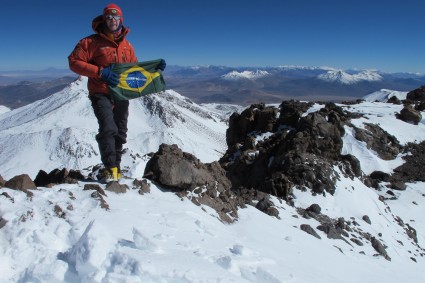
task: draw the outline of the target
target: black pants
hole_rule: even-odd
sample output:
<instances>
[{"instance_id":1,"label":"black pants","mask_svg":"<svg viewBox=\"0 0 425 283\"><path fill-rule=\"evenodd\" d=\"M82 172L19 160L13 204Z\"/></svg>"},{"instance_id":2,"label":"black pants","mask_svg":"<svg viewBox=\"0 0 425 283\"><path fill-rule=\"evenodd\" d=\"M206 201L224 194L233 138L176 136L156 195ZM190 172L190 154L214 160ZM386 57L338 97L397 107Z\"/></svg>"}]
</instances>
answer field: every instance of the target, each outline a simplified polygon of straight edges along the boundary
<instances>
[{"instance_id":1,"label":"black pants","mask_svg":"<svg viewBox=\"0 0 425 283\"><path fill-rule=\"evenodd\" d=\"M129 101L112 101L107 95L99 94L94 94L89 96L92 104L93 109L99 125L99 131L96 137L100 152L102 162L106 168L116 167L120 167L123 146L126 142L128 128L127 126L129 111L128 112L129 105Z\"/></svg>"}]
</instances>

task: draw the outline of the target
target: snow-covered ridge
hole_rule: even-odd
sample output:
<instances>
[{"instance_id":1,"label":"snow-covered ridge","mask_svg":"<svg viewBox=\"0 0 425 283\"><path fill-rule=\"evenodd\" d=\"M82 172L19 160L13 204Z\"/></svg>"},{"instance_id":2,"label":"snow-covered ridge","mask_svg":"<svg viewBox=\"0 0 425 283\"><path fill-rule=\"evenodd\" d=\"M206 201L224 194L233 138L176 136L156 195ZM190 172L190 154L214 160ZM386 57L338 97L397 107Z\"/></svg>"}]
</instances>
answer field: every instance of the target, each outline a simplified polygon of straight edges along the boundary
<instances>
[{"instance_id":1,"label":"snow-covered ridge","mask_svg":"<svg viewBox=\"0 0 425 283\"><path fill-rule=\"evenodd\" d=\"M408 92L397 91L393 90L386 89L382 89L380 90L372 93L363 97L364 101L375 102L373 101L385 102L392 97L396 97L400 100L405 100Z\"/></svg>"},{"instance_id":2,"label":"snow-covered ridge","mask_svg":"<svg viewBox=\"0 0 425 283\"><path fill-rule=\"evenodd\" d=\"M98 130L98 125L88 98L87 79L83 77L61 91L46 98L0 115L0 159L2 163L0 174L5 178L10 178L16 175L25 173L34 178L40 169L48 171L60 167L65 167L71 169L80 169L100 163L98 148L95 137ZM172 90L168 90L161 93L130 100L128 143L124 146L130 151L141 156L151 152L156 152L160 143L176 144L185 151L195 155L204 162L209 162L219 159L226 148L225 132L227 125L228 110L208 109L193 102Z\"/></svg>"},{"instance_id":3,"label":"snow-covered ridge","mask_svg":"<svg viewBox=\"0 0 425 283\"><path fill-rule=\"evenodd\" d=\"M222 76L222 78L227 80L231 80L248 79L253 80L264 77L270 75L269 72L261 70L257 70L255 71L241 71L243 72L233 71L231 72Z\"/></svg>"},{"instance_id":4,"label":"snow-covered ridge","mask_svg":"<svg viewBox=\"0 0 425 283\"><path fill-rule=\"evenodd\" d=\"M9 112L11 109L5 106L1 105L0 106L0 115L4 113Z\"/></svg>"},{"instance_id":5,"label":"snow-covered ridge","mask_svg":"<svg viewBox=\"0 0 425 283\"><path fill-rule=\"evenodd\" d=\"M357 83L363 81L378 81L382 80L382 76L378 73L376 71L366 70L360 72L355 74L350 74L344 71L340 70L331 70L327 72L327 73L319 75L318 78L325 81L332 82L336 82L344 84L352 84Z\"/></svg>"}]
</instances>

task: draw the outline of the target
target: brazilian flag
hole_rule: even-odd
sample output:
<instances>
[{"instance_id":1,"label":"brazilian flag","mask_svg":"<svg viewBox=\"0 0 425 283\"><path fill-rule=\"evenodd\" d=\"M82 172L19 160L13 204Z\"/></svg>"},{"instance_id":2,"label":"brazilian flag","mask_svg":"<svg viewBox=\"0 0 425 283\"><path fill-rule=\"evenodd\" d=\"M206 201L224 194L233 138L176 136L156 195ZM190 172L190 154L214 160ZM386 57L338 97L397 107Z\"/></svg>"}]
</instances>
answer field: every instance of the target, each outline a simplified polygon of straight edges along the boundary
<instances>
[{"instance_id":1,"label":"brazilian flag","mask_svg":"<svg viewBox=\"0 0 425 283\"><path fill-rule=\"evenodd\" d=\"M160 70L156 69L162 59L148 61L135 63L131 63L113 64L112 71L120 75L119 84L115 87L109 87L109 93L113 100L128 100L154 93L164 91L166 87L164 78Z\"/></svg>"}]
</instances>

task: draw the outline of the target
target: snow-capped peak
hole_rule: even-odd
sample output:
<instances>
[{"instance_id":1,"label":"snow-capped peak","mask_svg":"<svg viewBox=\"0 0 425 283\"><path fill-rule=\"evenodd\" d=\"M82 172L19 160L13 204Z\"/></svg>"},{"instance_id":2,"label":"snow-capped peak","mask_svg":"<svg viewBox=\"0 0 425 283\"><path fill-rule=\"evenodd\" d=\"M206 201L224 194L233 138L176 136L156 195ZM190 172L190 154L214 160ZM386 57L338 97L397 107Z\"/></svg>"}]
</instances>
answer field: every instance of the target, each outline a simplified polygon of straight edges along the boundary
<instances>
[{"instance_id":1,"label":"snow-capped peak","mask_svg":"<svg viewBox=\"0 0 425 283\"><path fill-rule=\"evenodd\" d=\"M60 167L79 169L100 163L100 159L95 136L98 130L98 125L88 98L87 83L87 78L82 77L61 91L46 98L0 115L0 160L2 160L2 176L8 178L24 173L34 177L40 169L49 170ZM216 109L208 109L196 104L171 89L161 93L142 97L130 101L127 144L126 148L140 156L156 151L161 143L176 144L186 151L196 155L205 162L217 160L226 149L225 133L227 112Z\"/></svg>"},{"instance_id":2,"label":"snow-capped peak","mask_svg":"<svg viewBox=\"0 0 425 283\"><path fill-rule=\"evenodd\" d=\"M235 70L231 72L222 76L222 78L229 80L233 80L246 79L254 80L260 78L270 75L269 74L267 71L260 70L252 71L245 71L239 72Z\"/></svg>"},{"instance_id":3,"label":"snow-capped peak","mask_svg":"<svg viewBox=\"0 0 425 283\"><path fill-rule=\"evenodd\" d=\"M337 82L343 84L352 84L357 83L361 81L377 81L382 80L382 76L378 73L375 71L369 70L365 70L355 74L350 74L344 71L340 70L331 70L327 72L327 73L319 75L318 78L325 81L332 82Z\"/></svg>"}]
</instances>

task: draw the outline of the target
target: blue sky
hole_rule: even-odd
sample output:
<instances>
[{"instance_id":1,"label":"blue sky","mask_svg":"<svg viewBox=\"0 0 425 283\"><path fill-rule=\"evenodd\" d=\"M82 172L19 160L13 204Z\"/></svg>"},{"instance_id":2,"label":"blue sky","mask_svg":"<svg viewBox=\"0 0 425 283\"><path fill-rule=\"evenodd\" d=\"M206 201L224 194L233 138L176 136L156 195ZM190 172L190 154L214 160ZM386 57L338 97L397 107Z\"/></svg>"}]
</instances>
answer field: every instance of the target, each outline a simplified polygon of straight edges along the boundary
<instances>
[{"instance_id":1,"label":"blue sky","mask_svg":"<svg viewBox=\"0 0 425 283\"><path fill-rule=\"evenodd\" d=\"M160 0L156 1L134 0L114 1L122 8L124 15L124 24L132 29L128 37L135 48L139 61L163 58L171 65L281 66L280 65L326 66L344 69L375 69L391 72L425 72L425 0L389 0L385 1L363 0L256 0ZM79 39L92 34L91 21L112 1L92 0L24 0L18 1L2 0L3 38L0 47L0 70L38 70L50 67L68 68L67 57Z\"/></svg>"}]
</instances>

